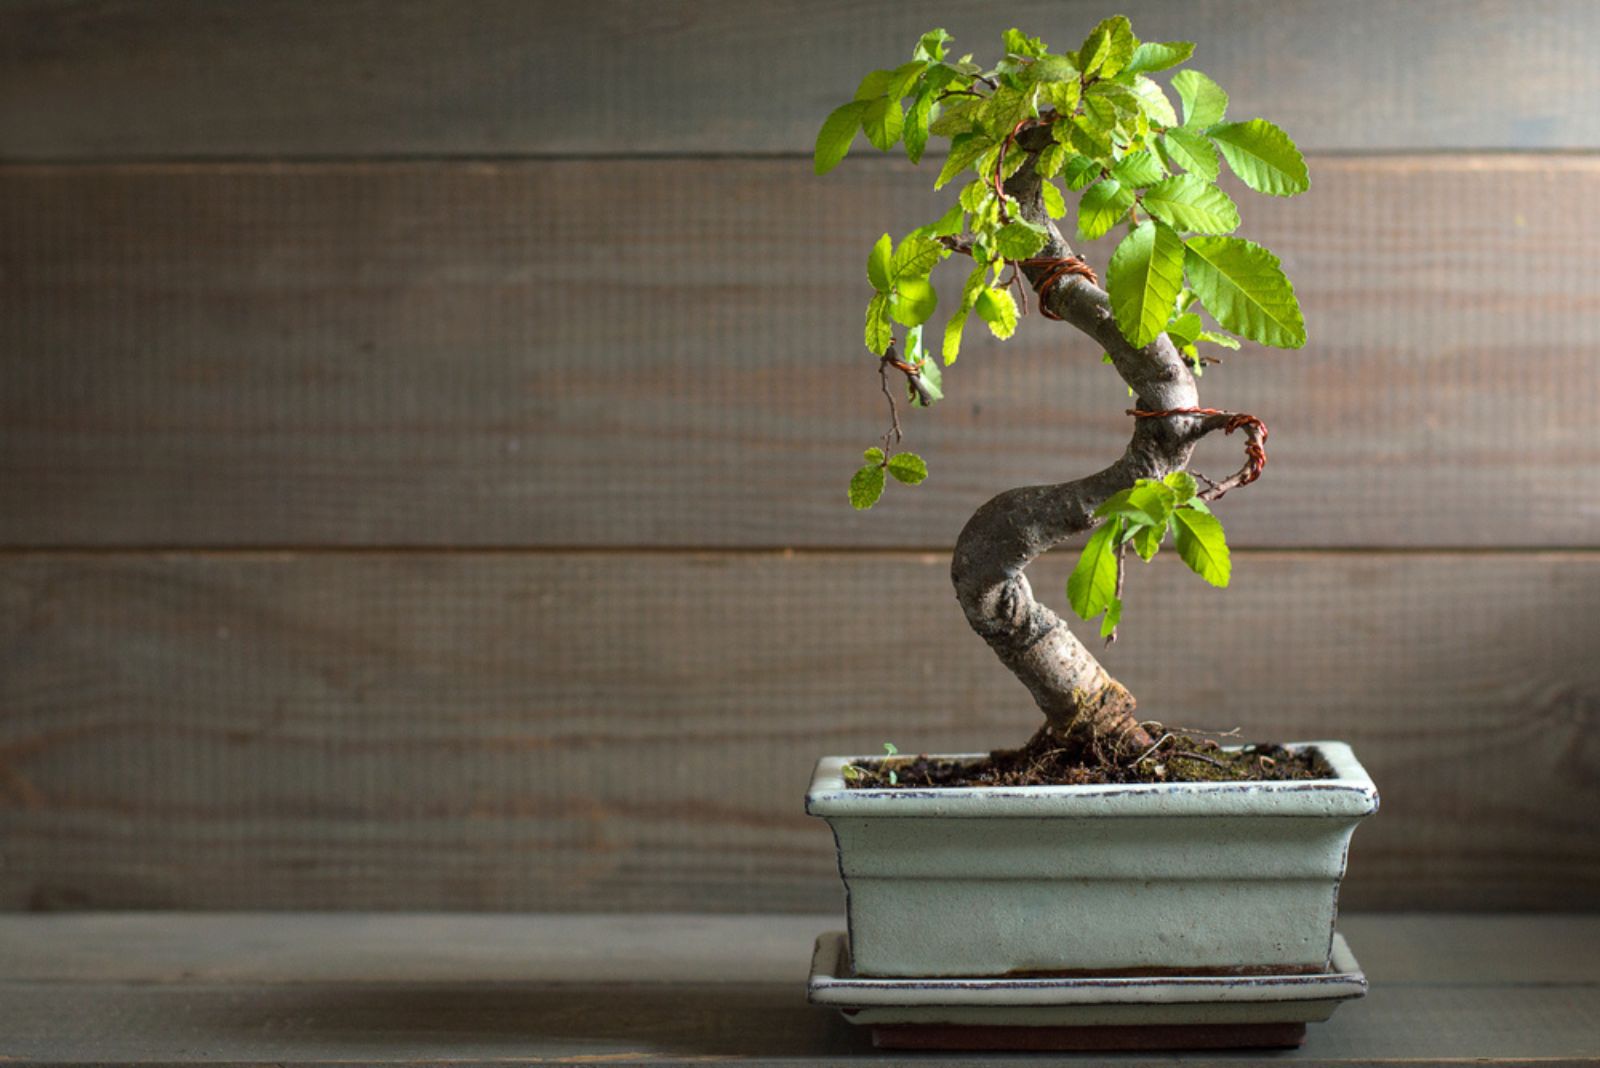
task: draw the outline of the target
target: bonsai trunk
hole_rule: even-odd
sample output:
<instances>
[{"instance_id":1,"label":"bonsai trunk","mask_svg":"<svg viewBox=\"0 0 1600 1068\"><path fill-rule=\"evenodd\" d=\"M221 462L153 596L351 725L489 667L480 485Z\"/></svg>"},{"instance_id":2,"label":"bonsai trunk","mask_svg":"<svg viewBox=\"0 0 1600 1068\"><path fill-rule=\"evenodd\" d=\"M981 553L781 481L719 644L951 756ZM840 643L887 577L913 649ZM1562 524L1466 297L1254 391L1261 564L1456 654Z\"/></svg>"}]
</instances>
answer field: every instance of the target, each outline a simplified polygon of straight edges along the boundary
<instances>
[{"instance_id":1,"label":"bonsai trunk","mask_svg":"<svg viewBox=\"0 0 1600 1068\"><path fill-rule=\"evenodd\" d=\"M1149 746L1152 740L1140 726L1132 693L1112 678L1059 617L1035 598L1023 570L1034 558L1095 524L1094 511L1106 498L1143 478L1158 479L1186 467L1196 441L1220 424L1201 415L1134 419L1131 439L1121 458L1097 473L1071 482L1017 488L1001 493L979 508L959 535L952 562L952 581L969 623L1032 694L1056 738L1120 752ZM1117 328L1105 290L1084 278L1069 274L1040 294L1041 304L1101 345L1144 411L1197 407L1199 397L1191 370L1164 334L1142 349L1132 347ZM1023 218L1045 227L1049 236L1038 257L1065 258L1074 254L1044 210L1034 166L1037 151L1049 142L1049 129L1027 130L1016 142L1030 157L1004 187L1018 201ZM1028 279L1037 284L1043 269L1028 268Z\"/></svg>"}]
</instances>

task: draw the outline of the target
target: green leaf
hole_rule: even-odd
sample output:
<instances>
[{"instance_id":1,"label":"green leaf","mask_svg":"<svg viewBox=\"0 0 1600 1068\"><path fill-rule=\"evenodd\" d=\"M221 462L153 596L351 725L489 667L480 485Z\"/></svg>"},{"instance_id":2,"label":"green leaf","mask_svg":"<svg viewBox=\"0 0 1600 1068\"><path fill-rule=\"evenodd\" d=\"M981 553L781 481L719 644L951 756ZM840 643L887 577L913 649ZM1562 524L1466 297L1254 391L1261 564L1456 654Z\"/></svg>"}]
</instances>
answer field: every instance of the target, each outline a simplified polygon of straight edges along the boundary
<instances>
[{"instance_id":1,"label":"green leaf","mask_svg":"<svg viewBox=\"0 0 1600 1068\"><path fill-rule=\"evenodd\" d=\"M963 97L953 102L947 102L940 105L941 110L939 116L931 121L929 128L932 134L949 137L973 131L976 113L983 101L973 97Z\"/></svg>"},{"instance_id":2,"label":"green leaf","mask_svg":"<svg viewBox=\"0 0 1600 1068\"><path fill-rule=\"evenodd\" d=\"M1102 517L1127 514L1131 508L1128 501L1132 491L1131 487L1113 494L1099 505L1093 513L1096 517ZM1103 355L1103 362L1112 363L1109 353Z\"/></svg>"},{"instance_id":3,"label":"green leaf","mask_svg":"<svg viewBox=\"0 0 1600 1068\"><path fill-rule=\"evenodd\" d=\"M945 252L943 244L928 237L914 233L900 242L889 262L888 271L891 280L896 281L907 278L926 278Z\"/></svg>"},{"instance_id":4,"label":"green leaf","mask_svg":"<svg viewBox=\"0 0 1600 1068\"><path fill-rule=\"evenodd\" d=\"M1135 551L1143 561L1148 562L1155 556L1167 531L1166 523L1159 526L1143 525L1135 530L1132 540Z\"/></svg>"},{"instance_id":5,"label":"green leaf","mask_svg":"<svg viewBox=\"0 0 1600 1068\"><path fill-rule=\"evenodd\" d=\"M874 446L867 449L863 454L863 459L870 464L878 464L883 462L885 454L882 448Z\"/></svg>"},{"instance_id":6,"label":"green leaf","mask_svg":"<svg viewBox=\"0 0 1600 1068\"><path fill-rule=\"evenodd\" d=\"M1112 126L1139 113L1142 109L1141 99L1131 88L1114 81L1097 81L1086 90L1085 98L1087 107L1090 102L1104 101L1110 104L1113 110L1110 120Z\"/></svg>"},{"instance_id":7,"label":"green leaf","mask_svg":"<svg viewBox=\"0 0 1600 1068\"><path fill-rule=\"evenodd\" d=\"M896 102L910 94L912 88L931 64L922 60L913 60L895 69L885 89L886 98Z\"/></svg>"},{"instance_id":8,"label":"green leaf","mask_svg":"<svg viewBox=\"0 0 1600 1068\"><path fill-rule=\"evenodd\" d=\"M1134 201L1134 191L1125 188L1115 179L1107 178L1096 183L1084 192L1080 199L1078 233L1085 240L1097 239L1105 234L1124 217Z\"/></svg>"},{"instance_id":9,"label":"green leaf","mask_svg":"<svg viewBox=\"0 0 1600 1068\"><path fill-rule=\"evenodd\" d=\"M1034 165L1035 171L1041 178L1052 179L1058 176L1069 155L1065 146L1057 142L1053 142L1037 154Z\"/></svg>"},{"instance_id":10,"label":"green leaf","mask_svg":"<svg viewBox=\"0 0 1600 1068\"><path fill-rule=\"evenodd\" d=\"M1110 50L1110 41L1108 36L1097 27L1085 40L1078 51L1070 55L1085 76L1097 76Z\"/></svg>"},{"instance_id":11,"label":"green leaf","mask_svg":"<svg viewBox=\"0 0 1600 1068\"><path fill-rule=\"evenodd\" d=\"M1179 95L1184 107L1184 126L1192 130L1201 130L1221 121L1225 115L1228 102L1228 94L1211 79L1197 70L1187 69L1176 73L1171 80L1172 87Z\"/></svg>"},{"instance_id":12,"label":"green leaf","mask_svg":"<svg viewBox=\"0 0 1600 1068\"><path fill-rule=\"evenodd\" d=\"M1059 188L1052 181L1043 180L1040 187L1041 197L1046 213L1050 218L1057 219L1064 217L1067 208L1064 196Z\"/></svg>"},{"instance_id":13,"label":"green leaf","mask_svg":"<svg viewBox=\"0 0 1600 1068\"><path fill-rule=\"evenodd\" d=\"M896 293L889 303L892 317L903 325L913 327L926 322L937 308L937 291L925 276L901 279L896 286Z\"/></svg>"},{"instance_id":14,"label":"green leaf","mask_svg":"<svg viewBox=\"0 0 1600 1068\"><path fill-rule=\"evenodd\" d=\"M1004 226L998 233L996 240L996 247L1003 258L1009 260L1019 260L1034 257L1045 244L1046 234L1044 228L1020 219L1016 219Z\"/></svg>"},{"instance_id":15,"label":"green leaf","mask_svg":"<svg viewBox=\"0 0 1600 1068\"><path fill-rule=\"evenodd\" d=\"M859 84L855 96L856 101L871 101L885 96L889 85L895 75L894 71L881 69L870 72L865 76Z\"/></svg>"},{"instance_id":16,"label":"green leaf","mask_svg":"<svg viewBox=\"0 0 1600 1068\"><path fill-rule=\"evenodd\" d=\"M850 480L848 496L852 507L858 510L870 508L881 497L885 484L884 468L875 463L860 467Z\"/></svg>"},{"instance_id":17,"label":"green leaf","mask_svg":"<svg viewBox=\"0 0 1600 1068\"><path fill-rule=\"evenodd\" d=\"M1115 596L1116 560L1113 540L1122 522L1114 518L1101 524L1089 538L1068 581L1067 588L1068 599L1075 613L1084 620L1089 620L1108 608Z\"/></svg>"},{"instance_id":18,"label":"green leaf","mask_svg":"<svg viewBox=\"0 0 1600 1068\"><path fill-rule=\"evenodd\" d=\"M1306 164L1300 150L1282 129L1264 119L1253 119L1246 122L1224 124L1213 128L1209 133L1231 168L1250 189L1273 196L1290 196L1306 191L1310 185Z\"/></svg>"},{"instance_id":19,"label":"green leaf","mask_svg":"<svg viewBox=\"0 0 1600 1068\"><path fill-rule=\"evenodd\" d=\"M1136 524L1148 524L1164 526L1177 502L1171 490L1163 484L1141 478L1134 486L1112 495L1095 510L1094 515L1098 517L1122 517Z\"/></svg>"},{"instance_id":20,"label":"green leaf","mask_svg":"<svg viewBox=\"0 0 1600 1068\"><path fill-rule=\"evenodd\" d=\"M1085 95L1083 102L1083 111L1073 119L1076 126L1100 139L1111 132L1115 127L1118 116L1117 103L1101 94Z\"/></svg>"},{"instance_id":21,"label":"green leaf","mask_svg":"<svg viewBox=\"0 0 1600 1068\"><path fill-rule=\"evenodd\" d=\"M1236 229L1241 221L1236 205L1221 189L1193 174L1184 174L1168 178L1144 192L1142 203L1148 212L1177 229L1208 234L1226 234Z\"/></svg>"},{"instance_id":22,"label":"green leaf","mask_svg":"<svg viewBox=\"0 0 1600 1068\"><path fill-rule=\"evenodd\" d=\"M1160 527L1166 526L1173 511L1179 503L1174 492L1163 483L1142 479L1129 492L1128 505L1146 516L1151 524Z\"/></svg>"},{"instance_id":23,"label":"green leaf","mask_svg":"<svg viewBox=\"0 0 1600 1068\"><path fill-rule=\"evenodd\" d=\"M1047 55L1039 58L1027 68L1024 76L1026 81L1037 84L1066 83L1078 84L1080 73L1067 56Z\"/></svg>"},{"instance_id":24,"label":"green leaf","mask_svg":"<svg viewBox=\"0 0 1600 1068\"><path fill-rule=\"evenodd\" d=\"M1193 340L1217 345L1232 350L1239 350L1240 342L1235 338L1228 335L1210 331L1201 331Z\"/></svg>"},{"instance_id":25,"label":"green leaf","mask_svg":"<svg viewBox=\"0 0 1600 1068\"><path fill-rule=\"evenodd\" d=\"M1174 230L1159 222L1146 221L1137 226L1118 246L1111 258L1108 271L1108 288L1111 304L1119 329L1134 346L1141 348L1155 340L1163 331L1178 293L1183 287L1184 243Z\"/></svg>"},{"instance_id":26,"label":"green leaf","mask_svg":"<svg viewBox=\"0 0 1600 1068\"><path fill-rule=\"evenodd\" d=\"M1215 181L1220 173L1220 162L1215 148L1204 135L1182 128L1173 128L1165 132L1158 143L1172 163L1207 181Z\"/></svg>"},{"instance_id":27,"label":"green leaf","mask_svg":"<svg viewBox=\"0 0 1600 1068\"><path fill-rule=\"evenodd\" d=\"M1192 312L1176 314L1167 324L1164 331L1174 345L1180 348L1194 343L1203 331L1200 317Z\"/></svg>"},{"instance_id":28,"label":"green leaf","mask_svg":"<svg viewBox=\"0 0 1600 1068\"><path fill-rule=\"evenodd\" d=\"M867 262L867 277L875 289L881 293L886 293L891 289L892 279L890 268L893 246L892 240L889 234L885 233L878 240L869 254Z\"/></svg>"},{"instance_id":29,"label":"green leaf","mask_svg":"<svg viewBox=\"0 0 1600 1068\"><path fill-rule=\"evenodd\" d=\"M1132 59L1138 43L1125 16L1117 15L1104 20L1089 34L1080 50L1078 65L1085 75L1099 74L1101 78L1109 79L1123 70Z\"/></svg>"},{"instance_id":30,"label":"green leaf","mask_svg":"<svg viewBox=\"0 0 1600 1068\"><path fill-rule=\"evenodd\" d=\"M1064 166L1063 173L1069 188L1074 191L1080 191L1100 177L1101 165L1095 160L1083 155L1075 155Z\"/></svg>"},{"instance_id":31,"label":"green leaf","mask_svg":"<svg viewBox=\"0 0 1600 1068\"><path fill-rule=\"evenodd\" d=\"M1292 286L1275 255L1259 245L1234 237L1194 237L1187 241L1186 265L1190 284L1211 316L1224 328L1265 345L1283 348L1299 348L1307 341L1304 319Z\"/></svg>"},{"instance_id":32,"label":"green leaf","mask_svg":"<svg viewBox=\"0 0 1600 1068\"><path fill-rule=\"evenodd\" d=\"M1047 47L1041 39L1024 34L1016 28L1006 30L1003 36L1003 43L1007 53L1012 54L1033 57L1041 56L1047 51Z\"/></svg>"},{"instance_id":33,"label":"green leaf","mask_svg":"<svg viewBox=\"0 0 1600 1068\"><path fill-rule=\"evenodd\" d=\"M1074 150L1097 160L1107 160L1114 151L1110 131L1113 127L1111 122L1102 122L1098 113L1093 109L1087 109L1084 113L1073 117L1068 129L1069 143ZM1107 108L1112 107L1102 99L1097 102Z\"/></svg>"},{"instance_id":34,"label":"green leaf","mask_svg":"<svg viewBox=\"0 0 1600 1068\"><path fill-rule=\"evenodd\" d=\"M1076 77L1069 81L1053 82L1045 83L1042 87L1042 92L1046 101L1062 116L1072 115L1076 110L1081 97L1082 87L1081 82Z\"/></svg>"},{"instance_id":35,"label":"green leaf","mask_svg":"<svg viewBox=\"0 0 1600 1068\"><path fill-rule=\"evenodd\" d=\"M946 54L945 45L954 38L942 28L936 28L922 35L914 51L914 58L932 61L940 61L944 59Z\"/></svg>"},{"instance_id":36,"label":"green leaf","mask_svg":"<svg viewBox=\"0 0 1600 1068\"><path fill-rule=\"evenodd\" d=\"M1227 587L1231 574L1230 552L1225 539L1222 525L1213 515L1186 508L1177 510L1173 515L1177 551L1185 563L1197 574L1214 586Z\"/></svg>"},{"instance_id":37,"label":"green leaf","mask_svg":"<svg viewBox=\"0 0 1600 1068\"><path fill-rule=\"evenodd\" d=\"M924 327L919 324L908 329L905 335L904 344L904 360L915 367L919 366L926 356L923 344Z\"/></svg>"},{"instance_id":38,"label":"green leaf","mask_svg":"<svg viewBox=\"0 0 1600 1068\"><path fill-rule=\"evenodd\" d=\"M915 453L901 452L889 459L887 467L888 473L901 483L912 485L919 483L927 477L928 470L925 461Z\"/></svg>"},{"instance_id":39,"label":"green leaf","mask_svg":"<svg viewBox=\"0 0 1600 1068\"><path fill-rule=\"evenodd\" d=\"M1030 89L1026 92L1003 85L985 102L979 113L979 122L998 140L1008 136L1018 123L1035 115L1034 90Z\"/></svg>"},{"instance_id":40,"label":"green leaf","mask_svg":"<svg viewBox=\"0 0 1600 1068\"><path fill-rule=\"evenodd\" d=\"M1161 181L1167 175L1160 162L1151 151L1136 151L1126 155L1111 168L1111 176L1125 186L1140 188L1149 186Z\"/></svg>"},{"instance_id":41,"label":"green leaf","mask_svg":"<svg viewBox=\"0 0 1600 1068\"><path fill-rule=\"evenodd\" d=\"M1170 101L1158 83L1143 75L1139 75L1135 80L1132 89L1139 101L1144 112L1151 121L1165 127L1174 127L1178 125L1178 119Z\"/></svg>"},{"instance_id":42,"label":"green leaf","mask_svg":"<svg viewBox=\"0 0 1600 1068\"><path fill-rule=\"evenodd\" d=\"M982 132L974 132L955 136L952 140L949 152L944 165L935 183L935 189L941 188L951 180L963 172L990 148L996 144L995 139Z\"/></svg>"},{"instance_id":43,"label":"green leaf","mask_svg":"<svg viewBox=\"0 0 1600 1068\"><path fill-rule=\"evenodd\" d=\"M1114 597L1107 608L1099 629L1100 637L1105 638L1110 637L1116 630L1121 618L1123 603L1119 598Z\"/></svg>"},{"instance_id":44,"label":"green leaf","mask_svg":"<svg viewBox=\"0 0 1600 1068\"><path fill-rule=\"evenodd\" d=\"M861 118L867 107L866 102L854 101L834 110L824 122L817 136L814 154L814 171L819 175L828 173L846 156L861 122Z\"/></svg>"},{"instance_id":45,"label":"green leaf","mask_svg":"<svg viewBox=\"0 0 1600 1068\"><path fill-rule=\"evenodd\" d=\"M993 196L991 185L981 177L967 183L958 195L958 199L964 210L975 215L984 214L992 214Z\"/></svg>"},{"instance_id":46,"label":"green leaf","mask_svg":"<svg viewBox=\"0 0 1600 1068\"><path fill-rule=\"evenodd\" d=\"M875 295L869 303L866 314L865 339L866 347L875 354L881 356L885 354L893 340L893 328L889 314L889 299L887 294L880 293Z\"/></svg>"},{"instance_id":47,"label":"green leaf","mask_svg":"<svg viewBox=\"0 0 1600 1068\"><path fill-rule=\"evenodd\" d=\"M926 90L919 95L908 113L904 124L903 133L904 142L908 159L914 164L919 163L925 149L929 136L929 124L933 101L932 94Z\"/></svg>"},{"instance_id":48,"label":"green leaf","mask_svg":"<svg viewBox=\"0 0 1600 1068\"><path fill-rule=\"evenodd\" d=\"M952 205L938 220L922 228L919 232L931 237L938 237L958 234L964 229L966 210L959 202Z\"/></svg>"},{"instance_id":49,"label":"green leaf","mask_svg":"<svg viewBox=\"0 0 1600 1068\"><path fill-rule=\"evenodd\" d=\"M911 403L915 406L923 406L943 400L942 379L942 371L938 361L924 355L913 361L919 373L920 390L907 382ZM912 329L918 336L918 348L920 352L920 333L923 327L919 326Z\"/></svg>"},{"instance_id":50,"label":"green leaf","mask_svg":"<svg viewBox=\"0 0 1600 1068\"><path fill-rule=\"evenodd\" d=\"M1179 502L1187 502L1198 493L1198 482L1186 471L1177 471L1169 474L1163 480L1163 484L1170 488Z\"/></svg>"},{"instance_id":51,"label":"green leaf","mask_svg":"<svg viewBox=\"0 0 1600 1068\"><path fill-rule=\"evenodd\" d=\"M881 97L870 101L862 118L862 124L869 141L880 150L889 150L899 139L903 130L904 115L902 107L898 100Z\"/></svg>"},{"instance_id":52,"label":"green leaf","mask_svg":"<svg viewBox=\"0 0 1600 1068\"><path fill-rule=\"evenodd\" d=\"M943 362L947 366L955 362L958 357L964 328L970 309L964 305L961 310L954 314L947 323L943 334L941 352Z\"/></svg>"},{"instance_id":53,"label":"green leaf","mask_svg":"<svg viewBox=\"0 0 1600 1068\"><path fill-rule=\"evenodd\" d=\"M1195 46L1192 42L1175 41L1162 43L1154 42L1145 42L1138 45L1129 62L1123 69L1124 74L1132 72L1136 73L1157 71L1167 69L1185 61L1193 54Z\"/></svg>"},{"instance_id":54,"label":"green leaf","mask_svg":"<svg viewBox=\"0 0 1600 1068\"><path fill-rule=\"evenodd\" d=\"M1142 479L1131 490L1129 498L1130 504L1144 512L1156 526L1165 527L1179 502L1173 490L1162 482Z\"/></svg>"},{"instance_id":55,"label":"green leaf","mask_svg":"<svg viewBox=\"0 0 1600 1068\"><path fill-rule=\"evenodd\" d=\"M1008 290L991 287L985 287L978 295L975 306L977 313L989 326L992 332L997 338L1004 339L1011 337L1015 331L1018 317L1018 310L1014 300Z\"/></svg>"}]
</instances>

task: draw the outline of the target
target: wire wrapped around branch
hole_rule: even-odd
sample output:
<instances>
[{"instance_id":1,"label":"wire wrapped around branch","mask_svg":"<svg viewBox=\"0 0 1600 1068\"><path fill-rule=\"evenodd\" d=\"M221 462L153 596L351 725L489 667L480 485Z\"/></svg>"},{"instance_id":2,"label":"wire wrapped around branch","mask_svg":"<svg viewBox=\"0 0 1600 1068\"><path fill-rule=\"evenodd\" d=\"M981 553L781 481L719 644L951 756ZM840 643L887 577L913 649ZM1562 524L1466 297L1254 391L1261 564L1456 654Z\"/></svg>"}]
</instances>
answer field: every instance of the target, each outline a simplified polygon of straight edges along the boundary
<instances>
[{"instance_id":1,"label":"wire wrapped around branch","mask_svg":"<svg viewBox=\"0 0 1600 1068\"><path fill-rule=\"evenodd\" d=\"M1268 459L1265 446L1269 431L1263 421L1251 414L1230 412L1214 408L1185 407L1150 411L1129 408L1125 414L1142 419L1165 418L1175 416L1204 416L1197 433L1204 434L1220 428L1228 435L1241 428L1245 431L1246 463L1237 473L1219 482L1213 482L1207 478L1208 488L1199 495L1206 500L1218 499L1231 489L1250 484L1260 478Z\"/></svg>"},{"instance_id":2,"label":"wire wrapped around branch","mask_svg":"<svg viewBox=\"0 0 1600 1068\"><path fill-rule=\"evenodd\" d=\"M1045 318L1063 322L1062 317L1050 309L1045 297L1051 286L1065 277L1074 276L1083 277L1093 285L1099 286L1098 276L1089 264L1076 254L1063 257L1038 256L1019 261L1022 268L1042 271L1034 283L1040 311Z\"/></svg>"}]
</instances>

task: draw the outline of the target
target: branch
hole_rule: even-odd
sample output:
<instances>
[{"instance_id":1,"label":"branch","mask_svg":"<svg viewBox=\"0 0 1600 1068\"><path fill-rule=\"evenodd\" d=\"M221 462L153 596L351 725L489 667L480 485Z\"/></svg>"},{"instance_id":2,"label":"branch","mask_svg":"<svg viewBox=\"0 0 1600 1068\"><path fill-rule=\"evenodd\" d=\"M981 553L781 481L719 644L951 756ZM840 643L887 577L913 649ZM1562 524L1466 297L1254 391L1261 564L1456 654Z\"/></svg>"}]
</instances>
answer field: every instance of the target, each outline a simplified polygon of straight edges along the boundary
<instances>
[{"instance_id":1,"label":"branch","mask_svg":"<svg viewBox=\"0 0 1600 1068\"><path fill-rule=\"evenodd\" d=\"M1128 745L1149 746L1150 740L1133 715L1135 701L1094 659L1053 611L1035 601L1023 571L1034 558L1094 524L1093 510L1106 498L1144 478L1159 478L1186 467L1204 417L1176 415L1159 419L1138 419L1122 458L1096 474L1070 482L1018 488L1001 493L979 508L961 532L952 561L952 580L969 623L1027 687L1058 737L1086 731L1097 737L1108 734ZM1114 367L1133 392L1140 410L1163 411L1197 407L1199 397L1191 370L1164 334L1143 348L1135 348L1120 334L1105 291L1082 274L1052 270L1051 262L1077 258L1044 210L1035 165L1038 151L1050 142L1047 129L1021 130L1014 140L1030 157L1004 186L1024 218L1044 228L1047 236L1034 265L1021 265L1048 315L1071 324L1109 353Z\"/></svg>"},{"instance_id":2,"label":"branch","mask_svg":"<svg viewBox=\"0 0 1600 1068\"><path fill-rule=\"evenodd\" d=\"M1246 462L1235 474L1220 482L1214 481L1196 472L1190 472L1207 483L1207 489L1199 495L1205 501L1217 500L1231 489L1254 482L1260 477L1267 462L1265 446L1269 431L1263 421L1253 415L1208 408L1190 407L1157 411L1126 409L1125 414L1141 419L1161 419L1183 416L1204 416L1193 429L1196 439L1219 429L1230 435L1237 429L1243 428L1246 433Z\"/></svg>"}]
</instances>

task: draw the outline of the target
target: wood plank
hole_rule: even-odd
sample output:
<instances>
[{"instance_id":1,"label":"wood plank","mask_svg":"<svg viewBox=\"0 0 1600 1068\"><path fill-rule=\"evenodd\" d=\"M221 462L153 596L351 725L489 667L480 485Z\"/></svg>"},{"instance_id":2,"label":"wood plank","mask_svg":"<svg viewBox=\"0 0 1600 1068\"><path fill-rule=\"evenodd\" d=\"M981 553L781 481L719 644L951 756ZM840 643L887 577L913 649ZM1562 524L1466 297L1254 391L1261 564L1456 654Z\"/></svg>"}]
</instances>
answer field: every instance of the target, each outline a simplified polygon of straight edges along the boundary
<instances>
[{"instance_id":1,"label":"wood plank","mask_svg":"<svg viewBox=\"0 0 1600 1068\"><path fill-rule=\"evenodd\" d=\"M66 912L49 914L0 913L0 974L13 981L54 983L343 983L582 982L603 983L654 982L804 982L817 934L845 928L844 913L716 915L670 914L539 914L524 916L449 913ZM1600 985L1600 914L1380 914L1344 912L1338 924L1371 980L1386 986L1450 981L1489 985Z\"/></svg>"},{"instance_id":2,"label":"wood plank","mask_svg":"<svg viewBox=\"0 0 1600 1068\"><path fill-rule=\"evenodd\" d=\"M920 1068L927 1065L1037 1065L1037 1055L909 1054L875 1050L864 1031L804 1001L801 983L788 982L597 985L515 982L503 984L265 984L153 986L108 984L57 986L0 982L0 1016L12 1065L226 1065L230 1068L308 1066L395 1065L500 1068L510 1064L837 1066L867 1063L884 1068ZM1598 1064L1593 1021L1600 1010L1600 987L1440 986L1391 988L1340 1009L1331 1020L1311 1026L1302 1049L1272 1053L1272 1063L1305 1063L1341 1068L1504 1065L1576 1068ZM1207 1053L1117 1054L1118 1064L1238 1066L1238 1050Z\"/></svg>"},{"instance_id":3,"label":"wood plank","mask_svg":"<svg viewBox=\"0 0 1600 1068\"><path fill-rule=\"evenodd\" d=\"M864 1031L804 1002L801 981L812 937L837 918L770 916L687 920L680 916L605 917L261 916L179 914L141 917L0 917L0 1049L12 1063L390 1064L629 1063L848 1064L867 1058L879 1065L971 1064L971 1056L927 1054L899 1058L870 1048ZM1343 922L1373 991L1310 1029L1304 1048L1273 1055L1274 1061L1351 1065L1600 1063L1593 1015L1600 1011L1595 918L1346 917ZM105 975L39 971L34 961L42 936L63 959L105 960L103 939L139 951L111 961ZM1119 1064L1238 1064L1236 1053L1119 1055ZM544 945L564 946L580 930L590 954L564 962L557 975ZM745 953L736 979L713 970L734 944ZM350 952L381 965L371 974L343 959ZM452 939L469 928L475 944L462 954ZM985 1058L984 1063L1035 1064L1033 1057ZM626 979L612 979L618 962L632 960ZM220 976L213 965L229 957L236 963ZM117 937L132 923L141 937ZM288 960L302 970L282 974Z\"/></svg>"},{"instance_id":4,"label":"wood plank","mask_svg":"<svg viewBox=\"0 0 1600 1068\"><path fill-rule=\"evenodd\" d=\"M1061 479L1097 469L1120 452L1128 431L1122 385L1071 332L1032 315L1007 347L975 337L949 376L950 403L909 419L910 446L929 457L931 480L859 516L842 503L849 471L886 422L872 361L861 347L862 251L882 228L907 229L938 210L923 176L879 162L818 181L802 161L3 168L0 184L0 545L948 546L973 508L1005 485ZM1250 546L1596 546L1600 493L1600 274L1586 267L1600 236L1600 159L1472 156L1317 159L1313 192L1292 202L1249 196L1248 232L1284 255L1308 311L1314 341L1299 353L1245 351L1204 378L1205 401L1262 415L1273 429L1270 476L1226 504L1233 539ZM1198 461L1215 474L1238 464L1237 442L1217 440Z\"/></svg>"},{"instance_id":5,"label":"wood plank","mask_svg":"<svg viewBox=\"0 0 1600 1068\"><path fill-rule=\"evenodd\" d=\"M947 0L909 6L889 0L821 0L784 19L739 0L664 5L636 0L599 7L500 0L448 3L437 0L253 0L248 5L179 0L145 2L8 0L0 9L0 151L5 159L784 152L809 151L822 116L848 96L867 69L900 63L923 30L944 24L962 47L992 57L1002 29L1016 24L1070 49L1109 8L1080 0L1019 0L1000 12ZM1600 11L1583 0L1412 0L1405 4L1304 0L1133 0L1119 5L1146 39L1198 39L1197 65L1229 89L1239 117L1266 113L1313 149L1588 148L1600 143L1600 115L1576 103L1600 94L1590 43L1600 32Z\"/></svg>"},{"instance_id":6,"label":"wood plank","mask_svg":"<svg viewBox=\"0 0 1600 1068\"><path fill-rule=\"evenodd\" d=\"M799 805L815 756L873 751L887 739L907 750L962 751L1021 741L1037 722L1027 697L968 632L948 590L944 556L891 553L586 554L447 553L29 555L0 562L0 828L0 907L380 908L747 911L829 911L840 903L830 837ZM1594 605L1600 602L1600 554L1240 553L1229 593L1204 588L1166 555L1131 576L1125 637L1106 657L1153 717L1185 727L1240 728L1248 739L1340 736L1352 742L1384 792L1384 811L1358 833L1344 900L1349 908L1592 908L1600 897L1600 849L1590 819L1600 796L1593 726L1600 699ZM1039 591L1060 590L1071 559L1061 553L1034 570Z\"/></svg>"}]
</instances>

